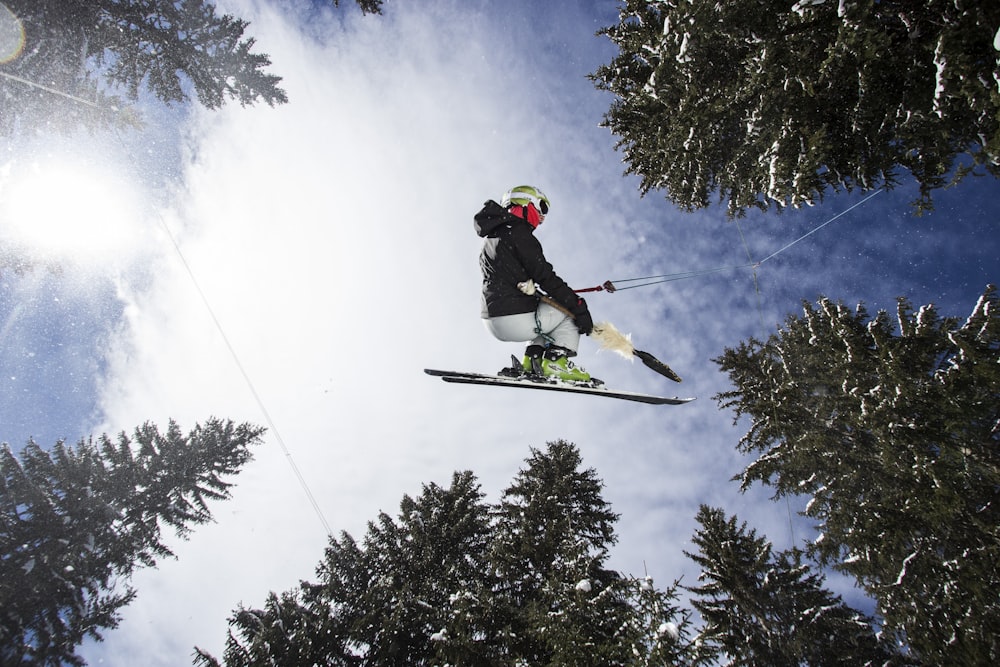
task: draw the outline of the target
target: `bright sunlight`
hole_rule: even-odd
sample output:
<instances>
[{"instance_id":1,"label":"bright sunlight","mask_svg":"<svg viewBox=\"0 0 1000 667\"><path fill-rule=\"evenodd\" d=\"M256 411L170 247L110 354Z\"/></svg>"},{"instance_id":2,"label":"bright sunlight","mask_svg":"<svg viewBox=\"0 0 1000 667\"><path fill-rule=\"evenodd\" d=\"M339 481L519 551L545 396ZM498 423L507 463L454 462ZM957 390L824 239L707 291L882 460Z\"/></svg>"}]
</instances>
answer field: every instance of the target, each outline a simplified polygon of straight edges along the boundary
<instances>
[{"instance_id":1,"label":"bright sunlight","mask_svg":"<svg viewBox=\"0 0 1000 667\"><path fill-rule=\"evenodd\" d=\"M0 243L40 259L85 264L127 262L138 247L142 234L142 207L136 194L136 186L130 183L118 172L91 160L73 156L43 157L27 162L16 161L0 166Z\"/></svg>"}]
</instances>

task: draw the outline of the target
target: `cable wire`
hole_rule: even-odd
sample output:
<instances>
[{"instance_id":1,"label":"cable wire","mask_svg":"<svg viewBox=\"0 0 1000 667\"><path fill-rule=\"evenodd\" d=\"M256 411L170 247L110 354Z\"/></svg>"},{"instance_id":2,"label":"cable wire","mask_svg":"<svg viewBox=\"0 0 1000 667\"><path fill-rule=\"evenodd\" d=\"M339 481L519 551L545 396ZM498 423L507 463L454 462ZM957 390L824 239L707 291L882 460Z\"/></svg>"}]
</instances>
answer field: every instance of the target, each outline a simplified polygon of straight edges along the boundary
<instances>
[{"instance_id":1,"label":"cable wire","mask_svg":"<svg viewBox=\"0 0 1000 667\"><path fill-rule=\"evenodd\" d=\"M162 218L158 216L183 266L222 339L261 413L312 507L328 536L332 534L332 530L307 482L295 461L284 439L252 380L214 311L210 302L176 240L170 232Z\"/></svg>"},{"instance_id":2,"label":"cable wire","mask_svg":"<svg viewBox=\"0 0 1000 667\"><path fill-rule=\"evenodd\" d=\"M746 265L733 265L700 270L634 278L622 279L611 281L615 286L615 291L619 291L674 281L697 277L728 270L744 268L749 268L753 265L744 264ZM639 281L646 281L636 285L618 286L622 283L637 282Z\"/></svg>"},{"instance_id":3,"label":"cable wire","mask_svg":"<svg viewBox=\"0 0 1000 667\"><path fill-rule=\"evenodd\" d=\"M271 432L327 535L332 536L332 530L320 506L301 471L297 465L278 427L239 356L194 272L187 260L175 236L171 231L158 207L154 212L160 226L165 233L222 339ZM122 137L115 131L118 138L134 167L138 169Z\"/></svg>"},{"instance_id":4,"label":"cable wire","mask_svg":"<svg viewBox=\"0 0 1000 667\"><path fill-rule=\"evenodd\" d=\"M306 480L295 462L289 449L276 424L225 331L200 283L160 211L156 208L156 218L173 247L201 300L212 320L269 428L314 510L327 535L332 535L332 530ZM67 99L95 108L102 109L99 104L45 85L5 72L0 71L1 76ZM114 130L116 136L129 160L138 172L138 167L124 140L118 131Z\"/></svg>"},{"instance_id":5,"label":"cable wire","mask_svg":"<svg viewBox=\"0 0 1000 667\"><path fill-rule=\"evenodd\" d=\"M877 190L873 193L804 234L773 252L760 261L754 261L749 249L748 243L738 220L735 221L743 246L748 258L749 264L730 265L706 269L666 274L612 280L607 282L613 285L615 289L607 291L618 291L648 286L662 283L699 277L729 270L742 269L748 268L753 269L755 288L759 292L757 285L757 268L833 222L878 195L883 190ZM578 291L603 291L604 287ZM621 286L622 284L634 282L640 284Z\"/></svg>"},{"instance_id":6,"label":"cable wire","mask_svg":"<svg viewBox=\"0 0 1000 667\"><path fill-rule=\"evenodd\" d=\"M883 191L881 190L875 190L872 194L838 214L832 217L828 220L800 237L787 244L758 262L758 266L771 259L799 242L823 228L854 209L864 204Z\"/></svg>"},{"instance_id":7,"label":"cable wire","mask_svg":"<svg viewBox=\"0 0 1000 667\"><path fill-rule=\"evenodd\" d=\"M71 100L94 108L103 109L102 106L96 103L51 87L31 81L10 73L0 71L0 76L22 83L29 86L37 88L52 94L66 98Z\"/></svg>"}]
</instances>

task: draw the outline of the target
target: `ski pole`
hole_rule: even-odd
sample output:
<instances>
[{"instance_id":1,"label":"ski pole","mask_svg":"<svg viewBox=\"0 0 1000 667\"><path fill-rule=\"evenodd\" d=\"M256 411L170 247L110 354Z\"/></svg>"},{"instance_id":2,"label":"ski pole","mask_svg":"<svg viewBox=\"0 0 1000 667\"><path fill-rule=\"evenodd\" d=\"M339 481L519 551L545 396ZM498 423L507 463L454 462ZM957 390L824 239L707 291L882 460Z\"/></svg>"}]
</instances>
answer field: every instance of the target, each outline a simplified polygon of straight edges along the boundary
<instances>
[{"instance_id":1,"label":"ski pole","mask_svg":"<svg viewBox=\"0 0 1000 667\"><path fill-rule=\"evenodd\" d=\"M608 321L594 326L592 335L604 349L615 351L625 358L630 359L634 356L638 357L647 367L675 382L681 382L682 378L673 370L650 353L636 349L629 338L621 333ZM574 317L572 312L547 295L539 294L541 301L555 308L570 317Z\"/></svg>"},{"instance_id":2,"label":"ski pole","mask_svg":"<svg viewBox=\"0 0 1000 667\"><path fill-rule=\"evenodd\" d=\"M617 289L613 283L609 279L601 285L593 287L587 288L575 289L574 292L579 293L606 291L609 293L614 293Z\"/></svg>"}]
</instances>

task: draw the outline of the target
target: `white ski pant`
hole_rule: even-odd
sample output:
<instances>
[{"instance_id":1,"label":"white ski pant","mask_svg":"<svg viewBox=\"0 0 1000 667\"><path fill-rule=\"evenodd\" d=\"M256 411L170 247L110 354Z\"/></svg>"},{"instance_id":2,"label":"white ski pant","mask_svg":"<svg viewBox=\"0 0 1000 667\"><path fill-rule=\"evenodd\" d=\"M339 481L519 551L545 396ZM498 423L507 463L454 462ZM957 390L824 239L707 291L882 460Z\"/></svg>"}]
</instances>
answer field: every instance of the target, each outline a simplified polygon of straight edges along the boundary
<instances>
[{"instance_id":1,"label":"white ski pant","mask_svg":"<svg viewBox=\"0 0 1000 667\"><path fill-rule=\"evenodd\" d=\"M574 353L578 350L580 335L574 319L543 301L534 312L494 317L484 320L485 327L498 339L507 342L530 342L531 344L544 346L550 344L565 348Z\"/></svg>"}]
</instances>

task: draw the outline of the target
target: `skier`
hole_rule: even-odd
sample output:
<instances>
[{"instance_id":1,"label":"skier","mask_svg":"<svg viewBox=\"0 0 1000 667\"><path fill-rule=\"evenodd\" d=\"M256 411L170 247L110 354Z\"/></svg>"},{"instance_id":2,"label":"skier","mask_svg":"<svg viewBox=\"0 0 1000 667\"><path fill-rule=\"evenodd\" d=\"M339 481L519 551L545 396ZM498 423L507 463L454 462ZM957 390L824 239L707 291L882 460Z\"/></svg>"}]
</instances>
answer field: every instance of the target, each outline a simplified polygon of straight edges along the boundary
<instances>
[{"instance_id":1,"label":"skier","mask_svg":"<svg viewBox=\"0 0 1000 667\"><path fill-rule=\"evenodd\" d=\"M550 209L549 199L537 187L522 185L513 188L503 195L500 204L490 199L474 217L475 230L484 241L480 257L483 278L482 317L487 328L497 339L507 342L529 342L521 364L501 371L501 375L535 374L574 382L600 382L568 360L576 355L581 334L589 335L593 329L593 321L586 303L556 273L544 256L541 244L534 236L534 231L544 220Z\"/></svg>"}]
</instances>

